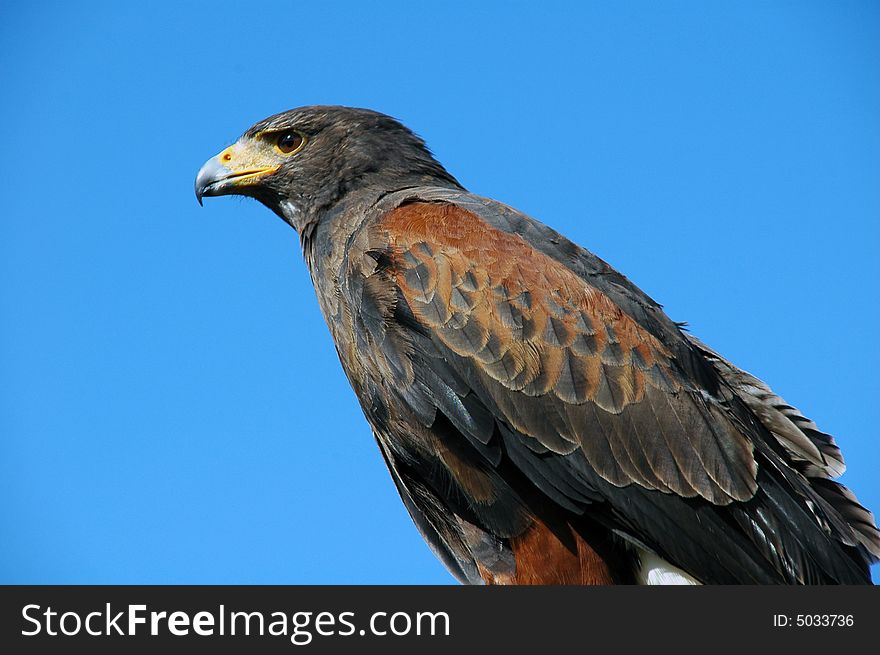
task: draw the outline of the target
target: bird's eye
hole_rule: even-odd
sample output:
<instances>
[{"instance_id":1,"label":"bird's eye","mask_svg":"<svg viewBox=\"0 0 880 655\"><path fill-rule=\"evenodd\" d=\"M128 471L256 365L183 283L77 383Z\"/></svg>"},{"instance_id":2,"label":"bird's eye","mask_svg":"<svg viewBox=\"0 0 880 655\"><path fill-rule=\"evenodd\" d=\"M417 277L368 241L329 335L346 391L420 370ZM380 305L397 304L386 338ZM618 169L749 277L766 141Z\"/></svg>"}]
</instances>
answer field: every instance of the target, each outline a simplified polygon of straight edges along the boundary
<instances>
[{"instance_id":1,"label":"bird's eye","mask_svg":"<svg viewBox=\"0 0 880 655\"><path fill-rule=\"evenodd\" d=\"M284 154L290 154L298 150L304 144L304 138L295 131L281 133L278 137L276 142L276 146L279 151Z\"/></svg>"}]
</instances>

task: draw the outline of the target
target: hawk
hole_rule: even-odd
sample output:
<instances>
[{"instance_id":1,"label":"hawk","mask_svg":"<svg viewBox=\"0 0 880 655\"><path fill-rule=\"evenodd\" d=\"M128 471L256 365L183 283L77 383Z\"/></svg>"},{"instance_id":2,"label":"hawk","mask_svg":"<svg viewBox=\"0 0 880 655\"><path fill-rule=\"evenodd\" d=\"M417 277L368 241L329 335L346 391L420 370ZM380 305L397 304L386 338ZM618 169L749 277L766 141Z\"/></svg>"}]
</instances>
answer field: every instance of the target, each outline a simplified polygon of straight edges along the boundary
<instances>
[{"instance_id":1,"label":"hawk","mask_svg":"<svg viewBox=\"0 0 880 655\"><path fill-rule=\"evenodd\" d=\"M669 319L656 302L598 257L538 221L502 203L470 193L432 156L422 140L398 121L372 110L312 105L261 120L200 169L195 184L197 198L236 194L258 199L296 230L318 299L341 361L405 506L432 550L459 581L475 584L870 584L869 565L880 557L880 536L872 515L836 478L845 466L834 440L757 378L741 370Z\"/></svg>"}]
</instances>

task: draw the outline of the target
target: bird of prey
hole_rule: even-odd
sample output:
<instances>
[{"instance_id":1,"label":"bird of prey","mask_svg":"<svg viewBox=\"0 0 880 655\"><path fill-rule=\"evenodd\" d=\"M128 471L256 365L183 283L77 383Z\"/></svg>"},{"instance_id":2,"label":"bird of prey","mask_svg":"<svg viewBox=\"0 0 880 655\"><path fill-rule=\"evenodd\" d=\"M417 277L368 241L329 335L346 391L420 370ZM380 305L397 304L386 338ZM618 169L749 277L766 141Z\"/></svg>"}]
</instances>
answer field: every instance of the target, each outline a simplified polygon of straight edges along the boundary
<instances>
[{"instance_id":1,"label":"bird of prey","mask_svg":"<svg viewBox=\"0 0 880 655\"><path fill-rule=\"evenodd\" d=\"M371 110L315 105L281 113L254 124L235 143L204 163L195 183L196 197L237 194L258 199L297 231L318 299L340 359L407 510L433 551L459 581L477 584L870 584L869 564L880 557L880 536L872 515L836 478L845 466L834 440L757 378L741 370L669 319L656 302L598 257L533 218L499 202L469 193L432 155L423 141L398 121Z\"/></svg>"}]
</instances>

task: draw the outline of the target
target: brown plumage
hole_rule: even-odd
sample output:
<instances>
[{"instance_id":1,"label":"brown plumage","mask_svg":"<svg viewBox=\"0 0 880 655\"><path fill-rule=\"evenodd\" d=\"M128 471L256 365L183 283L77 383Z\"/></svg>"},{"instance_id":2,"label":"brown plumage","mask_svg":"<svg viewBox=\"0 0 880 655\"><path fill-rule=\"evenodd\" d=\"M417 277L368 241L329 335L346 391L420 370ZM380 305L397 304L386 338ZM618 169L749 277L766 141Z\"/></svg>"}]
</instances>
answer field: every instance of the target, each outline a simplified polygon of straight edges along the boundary
<instances>
[{"instance_id":1,"label":"brown plumage","mask_svg":"<svg viewBox=\"0 0 880 655\"><path fill-rule=\"evenodd\" d=\"M610 584L652 580L651 565L701 583L867 583L869 563L880 554L880 538L871 515L847 489L830 480L844 470L835 442L763 384L681 330L650 298L601 260L535 220L496 202L467 193L412 133L392 119L372 111L312 106L277 115L250 127L240 141L204 166L196 182L197 196L239 193L257 198L298 230L318 298L342 362L406 507L433 550L460 581L497 584Z\"/></svg>"},{"instance_id":2,"label":"brown plumage","mask_svg":"<svg viewBox=\"0 0 880 655\"><path fill-rule=\"evenodd\" d=\"M378 225L379 239L388 243L393 263L393 278L418 322L428 327L447 350L468 361L511 428L536 438L551 451L565 455L579 449L602 476L616 486L636 481L647 488L669 491L688 497L699 495L721 503L751 498L755 488L751 447L720 414L715 419L730 438L724 443L712 440L689 442L687 423L702 423L707 419L677 395L683 383L671 364L671 355L659 340L642 328L601 292L549 257L531 247L518 235L502 232L454 204L411 203L389 212ZM645 438L643 426L626 408L636 403L648 411L661 438ZM667 419L657 408L665 403L677 404L679 411Z\"/></svg>"},{"instance_id":3,"label":"brown plumage","mask_svg":"<svg viewBox=\"0 0 880 655\"><path fill-rule=\"evenodd\" d=\"M627 561L613 555L608 548L597 550L586 541L584 537L563 521L557 521L555 530L540 519L536 518L524 532L508 541L515 563L512 574L502 574L496 577L489 571L481 570L482 579L488 584L545 585L607 585L632 581L628 576L621 579L620 573L614 571L622 564L626 567Z\"/></svg>"}]
</instances>

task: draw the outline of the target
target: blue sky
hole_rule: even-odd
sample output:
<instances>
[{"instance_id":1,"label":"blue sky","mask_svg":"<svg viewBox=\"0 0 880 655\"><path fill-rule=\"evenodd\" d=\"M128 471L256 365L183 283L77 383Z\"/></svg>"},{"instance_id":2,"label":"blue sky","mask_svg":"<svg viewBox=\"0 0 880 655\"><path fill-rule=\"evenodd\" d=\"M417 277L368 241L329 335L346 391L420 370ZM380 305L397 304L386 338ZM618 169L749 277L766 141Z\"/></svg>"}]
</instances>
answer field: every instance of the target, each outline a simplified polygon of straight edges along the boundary
<instances>
[{"instance_id":1,"label":"blue sky","mask_svg":"<svg viewBox=\"0 0 880 655\"><path fill-rule=\"evenodd\" d=\"M502 200L539 218L611 262L714 348L763 379L839 439L850 467L843 479L866 505L880 511L878 292L880 281L880 6L875 2L656 2L455 4L426 8L417 3L304 3L266 1L258 3L11 3L0 6L0 180L0 551L0 583L447 583L453 581L423 543L401 505L338 363L292 231L257 202L211 198L199 209L191 190L198 167L260 118L304 103L367 106L394 115L424 136L440 160L472 191Z\"/></svg>"}]
</instances>

